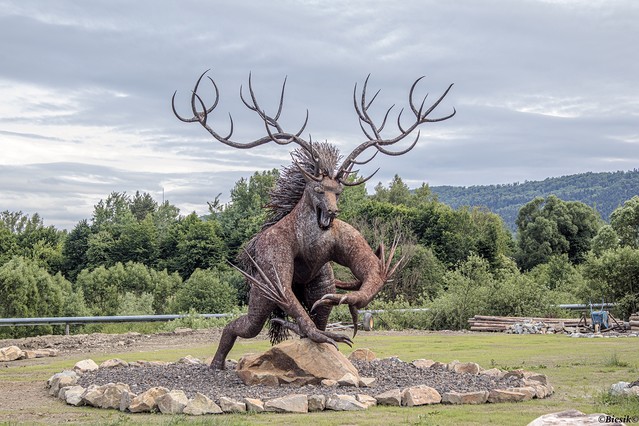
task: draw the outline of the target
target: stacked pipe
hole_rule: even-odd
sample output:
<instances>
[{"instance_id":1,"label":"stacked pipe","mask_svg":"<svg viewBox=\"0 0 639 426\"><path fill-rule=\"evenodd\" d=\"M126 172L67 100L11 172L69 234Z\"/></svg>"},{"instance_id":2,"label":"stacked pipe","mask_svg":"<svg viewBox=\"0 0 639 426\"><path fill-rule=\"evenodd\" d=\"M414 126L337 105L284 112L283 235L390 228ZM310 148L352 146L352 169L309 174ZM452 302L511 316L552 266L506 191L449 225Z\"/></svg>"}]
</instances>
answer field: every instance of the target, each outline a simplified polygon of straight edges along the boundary
<instances>
[{"instance_id":1,"label":"stacked pipe","mask_svg":"<svg viewBox=\"0 0 639 426\"><path fill-rule=\"evenodd\" d=\"M476 315L469 319L470 331L497 332L501 332L505 331L515 324L532 323L544 323L545 325L558 331L562 331L564 327L577 327L580 320L579 318L552 318L530 317L512 317ZM589 318L586 324L590 324ZM639 321L637 325L639 328Z\"/></svg>"},{"instance_id":2,"label":"stacked pipe","mask_svg":"<svg viewBox=\"0 0 639 426\"><path fill-rule=\"evenodd\" d=\"M639 331L639 312L635 312L637 313L632 314L629 319L629 324L632 331Z\"/></svg>"}]
</instances>

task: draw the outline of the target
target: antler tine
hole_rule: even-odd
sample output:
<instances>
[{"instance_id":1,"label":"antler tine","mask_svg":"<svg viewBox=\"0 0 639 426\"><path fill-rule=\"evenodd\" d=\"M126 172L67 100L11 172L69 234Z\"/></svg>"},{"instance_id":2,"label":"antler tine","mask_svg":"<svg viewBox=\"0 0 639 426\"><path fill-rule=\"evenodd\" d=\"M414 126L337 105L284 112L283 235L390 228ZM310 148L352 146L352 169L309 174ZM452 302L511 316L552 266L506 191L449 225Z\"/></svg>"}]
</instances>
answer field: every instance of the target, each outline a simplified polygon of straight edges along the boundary
<instances>
[{"instance_id":1,"label":"antler tine","mask_svg":"<svg viewBox=\"0 0 639 426\"><path fill-rule=\"evenodd\" d=\"M210 69L202 73L199 77L192 91L191 102L192 110L195 116L187 120L179 115L175 107L175 97L177 93L177 89L174 93L172 97L172 109L174 114L180 121L187 122L200 122L200 115L196 113L195 100L196 95L199 85L201 81L204 76ZM212 112L216 107L218 103L219 99L219 90L215 82L211 78L207 76L212 83L214 87L215 91L215 99L213 104L210 108L206 109L201 99L199 100L207 114Z\"/></svg>"},{"instance_id":2,"label":"antler tine","mask_svg":"<svg viewBox=\"0 0 639 426\"><path fill-rule=\"evenodd\" d=\"M392 109L394 108L395 104L393 104L387 111L382 122L382 123L379 128L379 132L382 132L386 124L387 119Z\"/></svg>"},{"instance_id":3,"label":"antler tine","mask_svg":"<svg viewBox=\"0 0 639 426\"><path fill-rule=\"evenodd\" d=\"M388 150L384 148L381 146L377 146L378 151L384 153L382 154L393 156L397 156L402 155L412 150L416 145L419 139L420 135L419 129L416 137L413 143L407 148L401 151L394 151Z\"/></svg>"},{"instance_id":4,"label":"antler tine","mask_svg":"<svg viewBox=\"0 0 639 426\"><path fill-rule=\"evenodd\" d=\"M356 186L364 183L372 178L380 169L381 168L377 168L372 174L365 178L352 182L343 181L342 177L341 183L345 186Z\"/></svg>"},{"instance_id":5,"label":"antler tine","mask_svg":"<svg viewBox=\"0 0 639 426\"><path fill-rule=\"evenodd\" d=\"M368 159L363 161L359 161L355 160L351 161L351 164L364 165L368 163L374 159L380 151L375 151L375 153Z\"/></svg>"},{"instance_id":6,"label":"antler tine","mask_svg":"<svg viewBox=\"0 0 639 426\"><path fill-rule=\"evenodd\" d=\"M274 120L278 120L282 111L283 107L284 96L286 83L287 81L287 77L286 75L282 86L282 87L279 104L277 113L276 114L274 118Z\"/></svg>"},{"instance_id":7,"label":"antler tine","mask_svg":"<svg viewBox=\"0 0 639 426\"><path fill-rule=\"evenodd\" d=\"M452 88L454 84L450 84L448 88L446 90L429 109L425 111L423 115L423 119L427 119L426 118L441 102ZM427 120L430 122L442 121L447 119L455 115L456 111L454 107L453 109L453 113L445 117L437 119L433 119Z\"/></svg>"},{"instance_id":8,"label":"antler tine","mask_svg":"<svg viewBox=\"0 0 639 426\"><path fill-rule=\"evenodd\" d=\"M414 114L418 117L420 117L420 115L418 111L414 106L413 97L414 91L417 85L421 80L425 78L425 76L422 76L417 79L416 80L412 85L409 92L409 104ZM424 102L425 100L427 98L424 98Z\"/></svg>"}]
</instances>

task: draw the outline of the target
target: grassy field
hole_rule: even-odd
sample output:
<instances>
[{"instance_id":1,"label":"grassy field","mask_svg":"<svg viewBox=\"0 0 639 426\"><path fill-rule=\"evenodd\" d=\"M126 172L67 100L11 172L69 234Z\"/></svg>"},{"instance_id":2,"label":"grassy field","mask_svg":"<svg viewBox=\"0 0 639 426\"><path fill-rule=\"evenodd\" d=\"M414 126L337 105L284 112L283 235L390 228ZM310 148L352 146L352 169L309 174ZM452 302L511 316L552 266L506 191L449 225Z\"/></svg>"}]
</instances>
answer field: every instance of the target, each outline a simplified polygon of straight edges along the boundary
<instances>
[{"instance_id":1,"label":"grassy field","mask_svg":"<svg viewBox=\"0 0 639 426\"><path fill-rule=\"evenodd\" d=\"M639 379L639 338L621 338L579 339L558 335L457 334L373 335L362 333L357 336L357 347L370 347L379 357L396 356L408 361L419 358L429 358L444 362L455 360L477 362L485 368L515 369L520 368L546 374L556 393L548 399L511 404L486 404L478 406L459 406L439 405L410 408L392 407L375 407L363 412L326 412L298 415L254 414L213 416L198 418L184 416L140 415L123 414L112 410L100 410L84 407L70 407L51 399L51 404L33 409L55 418L64 411L77 414L71 421L106 425L129 424L258 425L265 424L310 425L383 425L398 424L417 425L421 424L454 425L524 425L543 414L574 408L587 413L603 412L617 416L639 416L639 400L613 399L604 395L611 384L620 381L633 381ZM0 370L0 385L5 381L44 381L52 374L72 366L75 360L50 359L49 363ZM187 354L203 358L210 356L213 349L211 344L172 350L138 353L107 354L92 358L97 362L116 357L131 361L140 359L173 361ZM245 353L266 350L269 342L248 340L238 342L230 354L230 358L238 358ZM11 412L11 407L0 407L0 416Z\"/></svg>"}]
</instances>

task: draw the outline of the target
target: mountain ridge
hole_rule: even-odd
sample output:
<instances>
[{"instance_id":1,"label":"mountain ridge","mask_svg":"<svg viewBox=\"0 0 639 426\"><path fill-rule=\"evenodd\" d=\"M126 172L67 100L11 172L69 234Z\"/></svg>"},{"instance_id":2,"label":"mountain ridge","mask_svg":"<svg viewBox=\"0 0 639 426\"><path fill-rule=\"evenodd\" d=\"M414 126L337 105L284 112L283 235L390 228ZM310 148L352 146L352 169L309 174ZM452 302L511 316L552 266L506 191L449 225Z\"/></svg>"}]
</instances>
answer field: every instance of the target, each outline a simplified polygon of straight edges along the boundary
<instances>
[{"instance_id":1,"label":"mountain ridge","mask_svg":"<svg viewBox=\"0 0 639 426\"><path fill-rule=\"evenodd\" d=\"M550 195L555 195L565 201L579 201L596 209L604 220L608 221L610 215L615 209L634 196L639 194L639 168L628 171L604 172L588 172L558 177L550 177L540 181L526 181L522 183L517 182L508 184L466 186L433 186L429 188L437 195L439 201L449 205L455 209L463 206L480 207L485 207L502 217L510 230L517 231L515 222L520 208L536 197L546 197Z\"/></svg>"}]
</instances>

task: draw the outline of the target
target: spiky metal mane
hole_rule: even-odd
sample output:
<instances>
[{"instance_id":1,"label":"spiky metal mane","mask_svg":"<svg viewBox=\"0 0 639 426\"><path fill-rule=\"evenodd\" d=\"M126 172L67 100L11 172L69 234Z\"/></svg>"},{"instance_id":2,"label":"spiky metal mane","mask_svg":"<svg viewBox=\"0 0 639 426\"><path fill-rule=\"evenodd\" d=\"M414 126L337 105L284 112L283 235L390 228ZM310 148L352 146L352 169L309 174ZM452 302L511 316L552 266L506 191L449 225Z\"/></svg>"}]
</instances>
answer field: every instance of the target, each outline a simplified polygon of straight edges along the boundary
<instances>
[{"instance_id":1,"label":"spiky metal mane","mask_svg":"<svg viewBox=\"0 0 639 426\"><path fill-rule=\"evenodd\" d=\"M266 206L269 211L268 216L263 226L263 229L270 227L289 214L302 197L306 185L306 181L303 175L294 163L283 168L276 183L274 188L270 193L270 203ZM333 177L341 156L338 149L332 144L325 142L312 144L319 166L320 174ZM310 152L301 148L297 148L291 154L294 160L308 173L312 175L315 173L315 163Z\"/></svg>"},{"instance_id":2,"label":"spiky metal mane","mask_svg":"<svg viewBox=\"0 0 639 426\"><path fill-rule=\"evenodd\" d=\"M291 165L283 167L274 187L269 193L270 201L266 207L269 212L263 225L262 230L269 228L290 213L302 197L306 184L304 176L293 162ZM333 177L341 156L337 147L327 142L320 142L312 145L319 163L320 173ZM251 274L256 273L253 263L247 255L255 256L255 244L261 233L258 233L246 243L244 250L240 251L237 258L240 267ZM310 152L302 148L296 148L291 154L292 158L311 175L315 172L315 164Z\"/></svg>"}]
</instances>

